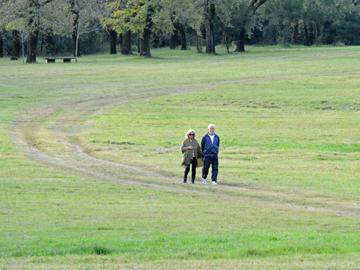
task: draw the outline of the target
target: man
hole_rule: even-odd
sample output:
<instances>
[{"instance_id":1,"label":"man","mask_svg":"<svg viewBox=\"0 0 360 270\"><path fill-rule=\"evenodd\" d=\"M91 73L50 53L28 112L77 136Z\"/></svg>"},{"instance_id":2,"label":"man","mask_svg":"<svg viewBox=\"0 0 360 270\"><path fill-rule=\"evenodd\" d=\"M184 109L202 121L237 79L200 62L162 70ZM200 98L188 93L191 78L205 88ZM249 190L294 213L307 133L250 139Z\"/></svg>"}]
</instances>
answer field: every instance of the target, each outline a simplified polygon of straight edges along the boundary
<instances>
[{"instance_id":1,"label":"man","mask_svg":"<svg viewBox=\"0 0 360 270\"><path fill-rule=\"evenodd\" d=\"M201 148L204 155L204 161L202 173L202 182L203 184L207 184L207 180L206 180L209 170L211 164L212 170L212 177L211 175L212 183L213 185L217 185L218 167L218 156L220 143L220 139L218 135L216 134L215 133L215 125L213 124L209 124L208 127L208 133L203 136L201 143Z\"/></svg>"}]
</instances>

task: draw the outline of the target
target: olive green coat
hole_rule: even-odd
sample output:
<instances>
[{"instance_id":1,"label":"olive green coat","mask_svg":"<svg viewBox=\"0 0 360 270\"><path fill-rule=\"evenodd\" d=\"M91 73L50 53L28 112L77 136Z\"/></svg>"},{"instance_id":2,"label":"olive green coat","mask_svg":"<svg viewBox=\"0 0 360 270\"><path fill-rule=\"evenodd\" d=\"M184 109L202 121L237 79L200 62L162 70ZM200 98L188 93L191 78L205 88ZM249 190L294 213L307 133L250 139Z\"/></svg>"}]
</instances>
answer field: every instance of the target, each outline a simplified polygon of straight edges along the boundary
<instances>
[{"instance_id":1,"label":"olive green coat","mask_svg":"<svg viewBox=\"0 0 360 270\"><path fill-rule=\"evenodd\" d=\"M194 150L195 157L198 158L202 158L203 156L203 152L202 154L201 148L199 144L196 139L193 139L191 142L189 139L185 139L181 147L181 150L183 154L183 159L181 165L186 166L190 165L193 157L193 152ZM185 149L189 146L193 146L193 150L189 150Z\"/></svg>"}]
</instances>

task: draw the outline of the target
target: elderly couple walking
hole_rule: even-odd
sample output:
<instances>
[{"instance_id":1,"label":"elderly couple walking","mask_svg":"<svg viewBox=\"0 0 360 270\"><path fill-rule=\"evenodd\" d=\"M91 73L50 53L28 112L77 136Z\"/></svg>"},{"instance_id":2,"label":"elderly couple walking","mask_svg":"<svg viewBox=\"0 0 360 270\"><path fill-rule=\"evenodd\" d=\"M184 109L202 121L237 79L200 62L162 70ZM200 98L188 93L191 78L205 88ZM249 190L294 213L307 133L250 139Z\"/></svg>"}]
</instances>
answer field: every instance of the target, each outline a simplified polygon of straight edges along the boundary
<instances>
[{"instance_id":1,"label":"elderly couple walking","mask_svg":"<svg viewBox=\"0 0 360 270\"><path fill-rule=\"evenodd\" d=\"M212 168L212 174L211 178L213 186L217 184L218 168L218 157L220 142L220 138L215 132L215 124L209 124L207 134L204 135L201 141L201 147L195 138L196 134L194 130L191 129L186 133L184 141L181 148L183 155L183 160L182 164L185 168L183 182L186 183L187 181L187 177L190 171L190 165L191 167L191 180L194 185L195 181L196 173L196 168L202 166L202 183L207 185L207 177L211 165Z\"/></svg>"}]
</instances>

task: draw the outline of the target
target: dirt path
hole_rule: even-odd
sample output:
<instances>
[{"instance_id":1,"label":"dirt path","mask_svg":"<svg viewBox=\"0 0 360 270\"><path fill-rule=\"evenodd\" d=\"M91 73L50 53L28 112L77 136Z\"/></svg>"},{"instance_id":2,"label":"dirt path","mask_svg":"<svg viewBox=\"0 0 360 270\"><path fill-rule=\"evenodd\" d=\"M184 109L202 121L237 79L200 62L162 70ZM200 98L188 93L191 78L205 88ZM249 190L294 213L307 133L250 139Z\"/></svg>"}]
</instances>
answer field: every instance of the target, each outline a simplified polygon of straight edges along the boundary
<instances>
[{"instance_id":1,"label":"dirt path","mask_svg":"<svg viewBox=\"0 0 360 270\"><path fill-rule=\"evenodd\" d=\"M237 186L224 183L216 187L197 185L193 186L180 184L179 178L175 178L161 173L142 168L102 159L95 157L86 152L84 147L79 141L79 136L83 130L90 128L85 125L85 120L94 113L104 112L114 106L125 102L167 95L205 90L213 86L201 84L192 86L152 89L140 90L133 93L127 92L102 96L96 96L68 102L60 102L54 105L35 110L24 115L15 122L11 131L12 137L14 141L28 157L48 166L59 168L100 180L113 182L125 185L136 186L177 193L189 193L195 195L220 198L229 201L251 202L257 207L272 207L302 211L308 211L326 214L360 218L360 201L345 200L334 197L320 195L316 193L304 192L298 192L287 190L278 190L256 186L246 185L240 182ZM43 144L40 133L46 131L50 139ZM253 80L245 79L236 83L254 83ZM274 78L257 79L256 82L274 80ZM216 84L226 84L231 82L223 81Z\"/></svg>"}]
</instances>

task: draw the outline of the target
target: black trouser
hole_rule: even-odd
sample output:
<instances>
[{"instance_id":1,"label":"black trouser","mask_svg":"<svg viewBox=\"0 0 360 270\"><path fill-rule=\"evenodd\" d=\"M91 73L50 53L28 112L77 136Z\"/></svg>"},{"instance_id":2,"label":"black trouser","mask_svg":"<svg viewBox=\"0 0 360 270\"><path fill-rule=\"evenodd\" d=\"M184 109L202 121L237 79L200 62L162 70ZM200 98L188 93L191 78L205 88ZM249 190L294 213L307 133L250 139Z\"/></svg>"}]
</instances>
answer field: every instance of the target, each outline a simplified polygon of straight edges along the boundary
<instances>
[{"instance_id":1,"label":"black trouser","mask_svg":"<svg viewBox=\"0 0 360 270\"><path fill-rule=\"evenodd\" d=\"M187 178L188 174L190 171L190 164L192 167L192 172L191 176L192 182L193 183L195 182L196 172L197 165L197 161L196 157L193 157L191 161L191 165L190 163L189 165L185 167L184 178L184 183L188 182L187 181Z\"/></svg>"},{"instance_id":2,"label":"black trouser","mask_svg":"<svg viewBox=\"0 0 360 270\"><path fill-rule=\"evenodd\" d=\"M210 166L211 164L212 170L212 177L211 177L213 182L217 182L218 170L218 157L216 156L205 156L204 161L203 169L202 174L202 178L205 179L207 178Z\"/></svg>"}]
</instances>

